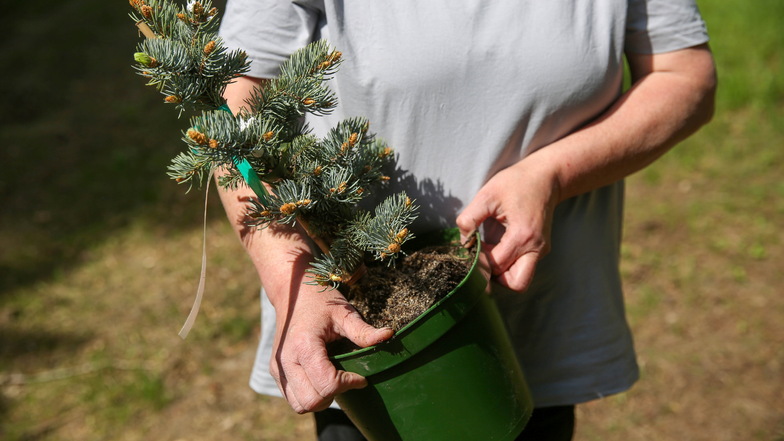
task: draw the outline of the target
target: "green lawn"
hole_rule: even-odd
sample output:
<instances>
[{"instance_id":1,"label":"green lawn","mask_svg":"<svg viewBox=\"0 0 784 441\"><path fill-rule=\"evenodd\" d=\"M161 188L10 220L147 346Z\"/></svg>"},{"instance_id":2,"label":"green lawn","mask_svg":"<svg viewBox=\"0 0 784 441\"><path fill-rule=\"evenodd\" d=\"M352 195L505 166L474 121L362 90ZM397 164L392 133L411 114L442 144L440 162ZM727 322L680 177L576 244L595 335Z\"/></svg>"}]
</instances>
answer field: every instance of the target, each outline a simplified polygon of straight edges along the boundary
<instances>
[{"instance_id":1,"label":"green lawn","mask_svg":"<svg viewBox=\"0 0 784 441\"><path fill-rule=\"evenodd\" d=\"M184 124L129 67L137 38L125 3L93 0L47 1L5 4L0 20L7 32L0 82L0 153L4 170L0 183L0 438L6 440L203 439L302 440L311 436L310 418L293 415L281 401L257 397L246 387L258 332L257 281L213 194L209 203L207 233L209 259L206 297L195 329L184 343L176 335L189 310L198 280L201 256L203 191L187 194L164 175L167 163L180 148L179 133ZM703 0L699 3L708 22L720 76L716 118L708 127L629 181L623 267L630 321L635 333L642 372L641 382L630 392L579 407L579 440L784 440L784 246L780 230L784 223L784 59L783 4L780 0Z\"/></svg>"}]
</instances>

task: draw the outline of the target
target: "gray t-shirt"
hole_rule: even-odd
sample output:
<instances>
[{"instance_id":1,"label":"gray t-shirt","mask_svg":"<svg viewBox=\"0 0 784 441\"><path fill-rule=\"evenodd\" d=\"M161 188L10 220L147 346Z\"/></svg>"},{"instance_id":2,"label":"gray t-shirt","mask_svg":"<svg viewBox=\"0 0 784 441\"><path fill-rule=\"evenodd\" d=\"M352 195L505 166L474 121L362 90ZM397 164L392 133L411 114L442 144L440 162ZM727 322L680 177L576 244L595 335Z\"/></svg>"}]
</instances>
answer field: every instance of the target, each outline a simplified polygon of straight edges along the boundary
<instances>
[{"instance_id":1,"label":"gray t-shirt","mask_svg":"<svg viewBox=\"0 0 784 441\"><path fill-rule=\"evenodd\" d=\"M606 110L621 94L624 52L659 53L686 48L707 42L706 29L693 0L601 0L565 1L477 0L317 1L229 0L221 32L229 46L244 48L252 59L251 76L272 77L290 53L316 39L324 38L343 53L343 63L332 84L341 105L331 116L308 121L319 134L347 116L369 117L372 129L395 149L399 167L397 189L405 189L424 208L420 228L454 225L455 217L493 174L585 125ZM510 293L495 285L495 291L538 407L579 403L628 389L638 377L632 340L625 318L619 266L624 183L620 182L562 202L555 211L551 252L538 264L535 279L527 293ZM280 395L267 370L275 321L272 308L262 295L262 341L250 385L260 393ZM497 242L501 227L486 224L484 240Z\"/></svg>"}]
</instances>

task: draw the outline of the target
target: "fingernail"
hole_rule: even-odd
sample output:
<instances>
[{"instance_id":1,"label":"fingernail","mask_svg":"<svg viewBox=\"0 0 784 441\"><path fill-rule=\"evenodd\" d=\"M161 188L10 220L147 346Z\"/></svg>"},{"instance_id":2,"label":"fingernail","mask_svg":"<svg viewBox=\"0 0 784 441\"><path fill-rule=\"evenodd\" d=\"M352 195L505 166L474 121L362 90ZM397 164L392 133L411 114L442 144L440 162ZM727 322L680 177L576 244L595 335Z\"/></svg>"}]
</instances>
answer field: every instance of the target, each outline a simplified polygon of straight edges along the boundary
<instances>
[{"instance_id":1,"label":"fingernail","mask_svg":"<svg viewBox=\"0 0 784 441\"><path fill-rule=\"evenodd\" d=\"M376 344L380 343L390 338L394 335L394 329L390 327L382 327L384 328L379 328L379 332L380 331L384 333L377 339Z\"/></svg>"}]
</instances>

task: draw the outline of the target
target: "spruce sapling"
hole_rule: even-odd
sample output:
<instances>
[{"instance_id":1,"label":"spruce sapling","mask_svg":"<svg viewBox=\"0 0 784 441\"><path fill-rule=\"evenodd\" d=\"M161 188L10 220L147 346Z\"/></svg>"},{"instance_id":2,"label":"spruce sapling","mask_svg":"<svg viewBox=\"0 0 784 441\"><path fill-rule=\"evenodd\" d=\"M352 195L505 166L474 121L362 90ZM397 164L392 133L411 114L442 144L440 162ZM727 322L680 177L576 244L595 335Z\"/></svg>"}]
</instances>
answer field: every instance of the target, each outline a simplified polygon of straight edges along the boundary
<instances>
[{"instance_id":1,"label":"spruce sapling","mask_svg":"<svg viewBox=\"0 0 784 441\"><path fill-rule=\"evenodd\" d=\"M337 71L343 55L323 41L314 42L296 52L281 67L280 75L254 91L246 106L235 115L229 110L223 97L226 85L250 70L247 55L241 50L229 51L217 34L219 19L209 0L191 1L186 6L177 6L169 0L129 0L133 10L131 16L147 38L140 43L134 56L136 70L165 96L164 102L174 106L182 114L185 110L196 113L182 137L188 148L175 157L169 167L169 175L179 183L199 184L217 168L226 170L218 183L228 189L248 184L257 195L248 205L247 224L262 228L274 223L301 226L323 251L311 264L312 283L329 288L356 281L367 257L392 264L402 253L402 245L413 237L408 228L416 217L417 206L404 193L394 194L378 204L372 212L359 210L357 205L390 179L382 170L394 160L391 148L369 131L369 122L362 116L341 121L322 138L317 138L302 121L305 114L325 115L335 108L337 99L326 83Z\"/></svg>"}]
</instances>

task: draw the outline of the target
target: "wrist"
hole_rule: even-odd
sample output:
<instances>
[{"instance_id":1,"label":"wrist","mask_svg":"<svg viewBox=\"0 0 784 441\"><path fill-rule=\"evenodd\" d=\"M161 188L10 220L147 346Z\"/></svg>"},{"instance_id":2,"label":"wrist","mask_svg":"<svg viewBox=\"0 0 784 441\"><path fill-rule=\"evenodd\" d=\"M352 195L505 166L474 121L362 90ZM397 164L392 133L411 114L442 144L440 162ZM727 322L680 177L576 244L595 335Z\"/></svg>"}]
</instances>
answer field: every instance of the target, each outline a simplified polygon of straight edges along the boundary
<instances>
[{"instance_id":1,"label":"wrist","mask_svg":"<svg viewBox=\"0 0 784 441\"><path fill-rule=\"evenodd\" d=\"M553 155L547 148L543 148L529 155L514 166L518 168L517 172L526 177L529 181L534 183L535 188L547 196L553 206L559 204L564 198L564 190L562 180L562 164L557 155Z\"/></svg>"}]
</instances>

